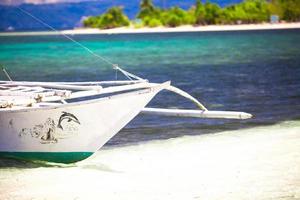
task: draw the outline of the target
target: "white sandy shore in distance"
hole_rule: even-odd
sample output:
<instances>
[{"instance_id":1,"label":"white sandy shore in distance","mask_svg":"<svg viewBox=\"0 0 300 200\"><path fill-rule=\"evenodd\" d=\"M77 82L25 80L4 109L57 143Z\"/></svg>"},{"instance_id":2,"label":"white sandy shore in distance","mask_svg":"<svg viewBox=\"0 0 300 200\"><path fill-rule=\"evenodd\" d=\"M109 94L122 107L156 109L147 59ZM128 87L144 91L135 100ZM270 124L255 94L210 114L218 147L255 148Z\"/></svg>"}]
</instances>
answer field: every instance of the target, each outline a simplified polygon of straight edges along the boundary
<instances>
[{"instance_id":1,"label":"white sandy shore in distance","mask_svg":"<svg viewBox=\"0 0 300 200\"><path fill-rule=\"evenodd\" d=\"M142 33L153 33L176 32L194 32L217 31L225 31L258 30L262 30L285 29L300 29L300 22L296 23L287 23L271 24L267 23L263 24L258 24L236 25L219 25L199 26L195 27L190 25L173 28L164 27L148 28L147 27L143 28L138 28L126 27L102 30L93 28L79 28L71 30L67 30L59 31L60 33L73 35L84 34L119 34ZM27 35L50 35L54 34L55 35L59 33L52 31L38 31L36 32L0 32L0 36L4 36Z\"/></svg>"},{"instance_id":2,"label":"white sandy shore in distance","mask_svg":"<svg viewBox=\"0 0 300 200\"><path fill-rule=\"evenodd\" d=\"M146 143L129 146L103 149L87 160L68 167L42 167L23 169L1 169L0 178L0 199L10 199L77 200L93 199L118 200L204 200L288 200L300 199L300 121L290 121L270 126L255 127L249 129L221 132L223 133L194 136L188 136L160 141L151 141Z\"/></svg>"}]
</instances>

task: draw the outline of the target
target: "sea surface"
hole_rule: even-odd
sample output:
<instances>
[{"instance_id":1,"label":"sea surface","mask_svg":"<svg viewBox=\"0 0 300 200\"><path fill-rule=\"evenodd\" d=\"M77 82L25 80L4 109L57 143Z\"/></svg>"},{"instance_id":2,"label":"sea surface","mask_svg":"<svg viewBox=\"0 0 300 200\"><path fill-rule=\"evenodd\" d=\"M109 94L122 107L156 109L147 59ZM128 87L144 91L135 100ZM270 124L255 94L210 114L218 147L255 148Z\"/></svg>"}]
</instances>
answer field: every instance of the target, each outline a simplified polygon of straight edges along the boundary
<instances>
[{"instance_id":1,"label":"sea surface","mask_svg":"<svg viewBox=\"0 0 300 200\"><path fill-rule=\"evenodd\" d=\"M223 120L164 117L142 115L138 116L89 159L71 165L60 165L48 163L19 161L7 159L0 159L0 199L57 199L61 200L88 199L187 199L191 200L198 199L287 199L292 200L300 198L300 81L300 30L275 30L273 31L245 31L223 32L98 35L78 35L72 37L94 51L129 71L153 82L161 82L171 80L172 84L188 92L197 98L210 110L227 110L248 112L254 115L254 119L244 120ZM6 68L13 80L54 81L76 81L107 80L116 79L116 72L112 68L61 36L0 36L0 64ZM149 105L155 107L195 108L192 103L183 98L163 91ZM117 79L124 79L122 75L118 72ZM0 79L6 79L5 75L0 73Z\"/></svg>"},{"instance_id":2,"label":"sea surface","mask_svg":"<svg viewBox=\"0 0 300 200\"><path fill-rule=\"evenodd\" d=\"M253 119L243 121L237 120L220 120L180 118L149 116L138 116L106 145L124 145L151 140L172 138L187 135L197 135L278 123L282 121L299 119L300 115L300 30L265 30L263 31L207 32L203 33L178 33L95 35L77 35L72 37L100 55L129 71L153 82L161 82L171 80L173 85L187 91L198 99L210 110L227 110L248 112L254 115ZM0 64L4 66L14 80L55 81L80 81L115 80L116 72L108 65L72 42L61 36L6 36L0 37ZM193 103L173 94L162 92L149 105L154 107L193 108ZM118 79L125 79L121 74L117 74ZM2 73L0 79L7 79Z\"/></svg>"}]
</instances>

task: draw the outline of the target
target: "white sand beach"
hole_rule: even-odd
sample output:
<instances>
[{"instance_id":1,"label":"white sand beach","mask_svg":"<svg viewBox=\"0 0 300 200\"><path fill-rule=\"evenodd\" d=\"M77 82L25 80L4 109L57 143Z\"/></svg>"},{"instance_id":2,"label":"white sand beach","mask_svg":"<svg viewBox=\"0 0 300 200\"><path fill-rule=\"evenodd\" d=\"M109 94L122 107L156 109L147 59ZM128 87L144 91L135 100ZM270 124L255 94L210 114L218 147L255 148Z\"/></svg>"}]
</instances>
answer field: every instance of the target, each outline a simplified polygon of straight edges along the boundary
<instances>
[{"instance_id":1,"label":"white sand beach","mask_svg":"<svg viewBox=\"0 0 300 200\"><path fill-rule=\"evenodd\" d=\"M123 27L119 28L109 29L102 30L94 28L80 28L69 30L63 30L58 32L50 31L23 32L0 32L0 36L33 35L55 35L61 33L70 35L91 34L119 34L142 33L169 33L175 32L173 33L180 32L197 32L220 31L236 31L259 30L266 30L289 29L300 29L300 22L296 23L286 23L272 24L268 23L262 24L254 24L232 25L217 25L199 26L195 27L190 25L177 27L173 28L163 27L149 28L145 27L143 28Z\"/></svg>"},{"instance_id":2,"label":"white sand beach","mask_svg":"<svg viewBox=\"0 0 300 200\"><path fill-rule=\"evenodd\" d=\"M293 29L300 28L300 22L298 23L293 23L271 24L258 24L236 25L217 25L199 26L195 27L190 25L186 26L181 26L173 28L164 27L146 28L148 27L140 28L130 28L126 27L111 29L104 30L94 29L80 29L68 30L62 31L62 33L67 34L102 34L135 33L152 33L175 32L195 32L218 31L231 31L252 30L256 30L289 29Z\"/></svg>"},{"instance_id":3,"label":"white sand beach","mask_svg":"<svg viewBox=\"0 0 300 200\"><path fill-rule=\"evenodd\" d=\"M198 136L189 136L160 141L151 141L146 143L123 147L107 148L96 153L92 158L74 165L62 167L57 167L9 168L2 167L0 175L0 199L41 199L45 200L49 199L77 200L82 199L129 200L136 199L163 200L170 199L174 200L207 199L253 200L276 199L300 199L300 121L289 121L274 125Z\"/></svg>"}]
</instances>

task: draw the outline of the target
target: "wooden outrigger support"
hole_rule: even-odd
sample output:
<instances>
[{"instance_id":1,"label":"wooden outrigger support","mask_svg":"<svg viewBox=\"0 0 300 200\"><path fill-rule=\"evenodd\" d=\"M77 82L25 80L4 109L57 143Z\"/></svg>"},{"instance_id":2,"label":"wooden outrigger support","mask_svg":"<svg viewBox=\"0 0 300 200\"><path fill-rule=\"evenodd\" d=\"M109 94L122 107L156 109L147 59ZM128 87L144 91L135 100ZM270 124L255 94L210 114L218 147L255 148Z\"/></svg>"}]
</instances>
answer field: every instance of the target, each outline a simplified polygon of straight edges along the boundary
<instances>
[{"instance_id":1,"label":"wooden outrigger support","mask_svg":"<svg viewBox=\"0 0 300 200\"><path fill-rule=\"evenodd\" d=\"M145 108L140 112L143 114L161 115L164 116L183 117L204 118L212 118L233 119L247 119L252 118L252 115L248 113L243 112L227 111L208 111L206 107L195 98L186 92L180 89L170 85L170 86L165 89L168 90L186 98L190 100L196 104L196 106L200 108L200 110L177 109L152 108Z\"/></svg>"},{"instance_id":2,"label":"wooden outrigger support","mask_svg":"<svg viewBox=\"0 0 300 200\"><path fill-rule=\"evenodd\" d=\"M186 98L190 100L196 104L200 109L205 111L207 110L204 106L203 104L202 104L195 98L186 92L180 89L170 85L168 88L165 88L168 90Z\"/></svg>"}]
</instances>

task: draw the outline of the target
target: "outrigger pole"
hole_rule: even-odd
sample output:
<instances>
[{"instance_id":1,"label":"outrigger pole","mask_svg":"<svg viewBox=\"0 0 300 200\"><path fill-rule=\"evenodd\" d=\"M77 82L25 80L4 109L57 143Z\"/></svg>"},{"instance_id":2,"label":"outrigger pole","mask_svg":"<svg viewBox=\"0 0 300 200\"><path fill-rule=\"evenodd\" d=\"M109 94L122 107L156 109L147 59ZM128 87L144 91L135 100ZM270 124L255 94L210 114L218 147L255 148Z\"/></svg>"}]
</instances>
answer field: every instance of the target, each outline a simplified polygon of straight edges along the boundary
<instances>
[{"instance_id":1,"label":"outrigger pole","mask_svg":"<svg viewBox=\"0 0 300 200\"><path fill-rule=\"evenodd\" d=\"M166 116L179 117L201 118L206 118L225 119L247 119L252 118L252 115L248 113L243 112L227 111L218 111L198 110L178 109L169 109L157 108L153 108L145 107L147 108L142 109L141 113L144 114L150 114Z\"/></svg>"}]
</instances>

